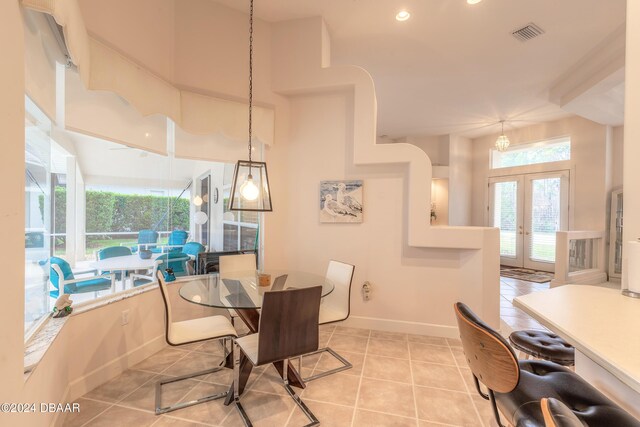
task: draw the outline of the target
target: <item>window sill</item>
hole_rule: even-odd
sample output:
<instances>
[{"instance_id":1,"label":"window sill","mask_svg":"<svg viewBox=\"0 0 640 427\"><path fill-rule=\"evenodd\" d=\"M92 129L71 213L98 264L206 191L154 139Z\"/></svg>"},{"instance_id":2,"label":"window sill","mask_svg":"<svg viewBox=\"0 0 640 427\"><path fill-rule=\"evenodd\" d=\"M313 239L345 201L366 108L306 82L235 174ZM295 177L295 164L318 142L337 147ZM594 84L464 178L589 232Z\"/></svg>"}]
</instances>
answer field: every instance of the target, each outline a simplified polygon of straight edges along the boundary
<instances>
[{"instance_id":1,"label":"window sill","mask_svg":"<svg viewBox=\"0 0 640 427\"><path fill-rule=\"evenodd\" d=\"M157 288L157 283L151 283L146 285L109 295L73 306L74 309L71 315L61 318L53 318L49 316L43 323L39 330L37 330L25 344L24 359L24 377L25 381L36 367L65 324L68 319L86 312L94 310L116 302L142 294Z\"/></svg>"}]
</instances>

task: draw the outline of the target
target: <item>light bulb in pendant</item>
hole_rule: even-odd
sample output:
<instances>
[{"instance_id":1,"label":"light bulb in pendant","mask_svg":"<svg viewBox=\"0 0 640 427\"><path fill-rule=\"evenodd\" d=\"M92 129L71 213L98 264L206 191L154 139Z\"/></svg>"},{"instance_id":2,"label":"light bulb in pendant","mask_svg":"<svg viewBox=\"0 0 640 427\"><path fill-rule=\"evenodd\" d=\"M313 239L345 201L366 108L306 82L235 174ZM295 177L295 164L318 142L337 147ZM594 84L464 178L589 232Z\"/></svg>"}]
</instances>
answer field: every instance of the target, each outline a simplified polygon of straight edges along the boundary
<instances>
[{"instance_id":1,"label":"light bulb in pendant","mask_svg":"<svg viewBox=\"0 0 640 427\"><path fill-rule=\"evenodd\" d=\"M240 193L243 198L249 201L256 200L259 194L259 189L254 183L252 175L250 174L240 188Z\"/></svg>"},{"instance_id":2,"label":"light bulb in pendant","mask_svg":"<svg viewBox=\"0 0 640 427\"><path fill-rule=\"evenodd\" d=\"M203 198L201 196L197 195L196 195L193 200L193 203L194 205L199 207L200 206L203 204Z\"/></svg>"}]
</instances>

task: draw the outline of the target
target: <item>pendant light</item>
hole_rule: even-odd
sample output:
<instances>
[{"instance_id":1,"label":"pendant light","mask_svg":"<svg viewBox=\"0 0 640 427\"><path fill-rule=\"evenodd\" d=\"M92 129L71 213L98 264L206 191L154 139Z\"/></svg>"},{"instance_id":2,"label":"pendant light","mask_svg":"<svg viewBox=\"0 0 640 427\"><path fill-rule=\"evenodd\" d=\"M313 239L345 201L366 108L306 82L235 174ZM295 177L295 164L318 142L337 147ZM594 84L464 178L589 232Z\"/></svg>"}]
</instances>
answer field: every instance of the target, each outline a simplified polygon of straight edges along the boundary
<instances>
[{"instance_id":1,"label":"pendant light","mask_svg":"<svg viewBox=\"0 0 640 427\"><path fill-rule=\"evenodd\" d=\"M502 152L506 151L510 144L510 142L506 135L504 133L504 120L500 121L502 127L501 128L501 134L497 139L495 143L495 145L498 151Z\"/></svg>"},{"instance_id":2,"label":"pendant light","mask_svg":"<svg viewBox=\"0 0 640 427\"><path fill-rule=\"evenodd\" d=\"M267 171L267 167L265 162L252 161L252 128L253 62L253 0L250 0L249 27L249 106L248 129L248 161L244 160L240 160L236 163L230 197L229 210L236 211L272 211L271 199Z\"/></svg>"}]
</instances>

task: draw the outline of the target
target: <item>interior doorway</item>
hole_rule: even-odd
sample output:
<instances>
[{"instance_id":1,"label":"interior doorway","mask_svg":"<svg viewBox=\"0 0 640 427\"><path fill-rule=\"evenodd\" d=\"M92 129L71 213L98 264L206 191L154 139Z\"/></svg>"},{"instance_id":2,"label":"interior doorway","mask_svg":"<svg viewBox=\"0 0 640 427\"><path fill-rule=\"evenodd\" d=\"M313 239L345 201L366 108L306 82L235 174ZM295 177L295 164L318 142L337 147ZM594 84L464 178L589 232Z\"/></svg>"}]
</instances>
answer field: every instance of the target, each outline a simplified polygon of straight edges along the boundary
<instances>
[{"instance_id":1,"label":"interior doorway","mask_svg":"<svg viewBox=\"0 0 640 427\"><path fill-rule=\"evenodd\" d=\"M570 174L568 170L554 172L536 173L493 177L489 179L489 225L500 229L500 257L502 265L554 272L555 266L556 231L568 230L569 192L569 184Z\"/></svg>"}]
</instances>

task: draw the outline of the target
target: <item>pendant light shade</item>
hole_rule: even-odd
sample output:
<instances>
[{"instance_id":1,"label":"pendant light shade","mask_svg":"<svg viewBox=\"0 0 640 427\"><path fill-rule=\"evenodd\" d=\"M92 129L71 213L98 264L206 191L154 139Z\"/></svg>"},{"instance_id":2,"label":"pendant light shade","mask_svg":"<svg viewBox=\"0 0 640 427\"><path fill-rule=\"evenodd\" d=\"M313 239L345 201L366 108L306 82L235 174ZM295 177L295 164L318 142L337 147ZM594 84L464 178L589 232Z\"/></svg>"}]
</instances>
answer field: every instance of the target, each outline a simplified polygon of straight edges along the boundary
<instances>
[{"instance_id":1,"label":"pendant light shade","mask_svg":"<svg viewBox=\"0 0 640 427\"><path fill-rule=\"evenodd\" d=\"M231 189L229 209L235 211L272 211L271 201L266 162L261 162L239 160L236 165Z\"/></svg>"},{"instance_id":2,"label":"pendant light shade","mask_svg":"<svg viewBox=\"0 0 640 427\"><path fill-rule=\"evenodd\" d=\"M502 128L501 134L497 139L495 143L495 145L498 151L502 152L506 151L510 144L510 142L508 138L504 133L504 120L500 121Z\"/></svg>"},{"instance_id":3,"label":"pendant light shade","mask_svg":"<svg viewBox=\"0 0 640 427\"><path fill-rule=\"evenodd\" d=\"M236 211L272 211L271 197L268 179L266 162L252 162L252 104L253 82L252 76L253 68L253 0L250 0L249 27L249 106L248 129L248 161L242 160L238 161L235 168L230 198L229 210Z\"/></svg>"}]
</instances>

